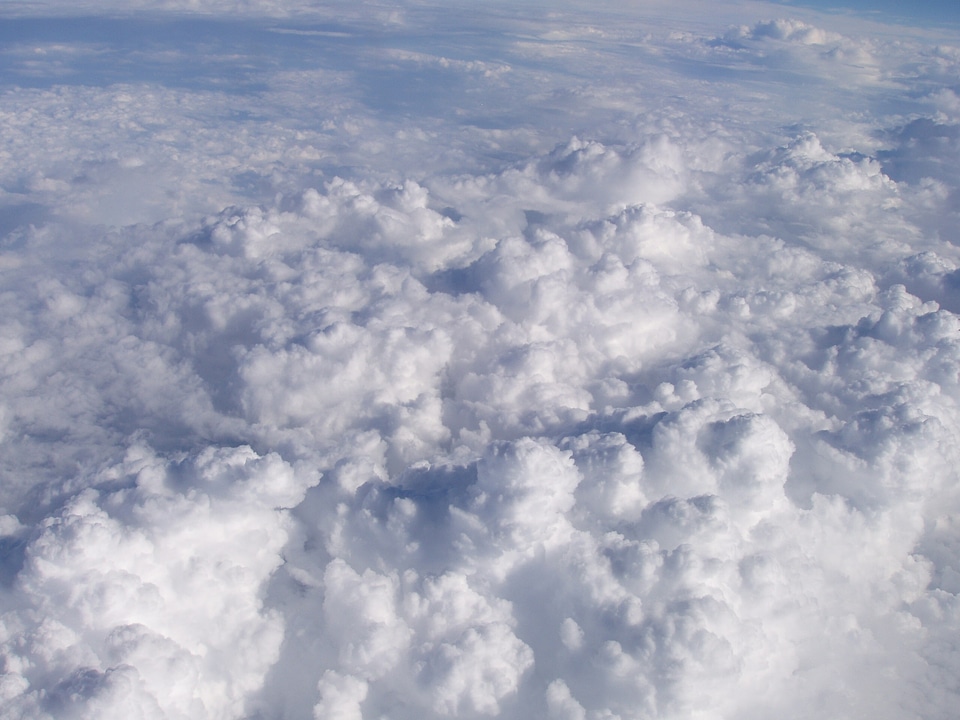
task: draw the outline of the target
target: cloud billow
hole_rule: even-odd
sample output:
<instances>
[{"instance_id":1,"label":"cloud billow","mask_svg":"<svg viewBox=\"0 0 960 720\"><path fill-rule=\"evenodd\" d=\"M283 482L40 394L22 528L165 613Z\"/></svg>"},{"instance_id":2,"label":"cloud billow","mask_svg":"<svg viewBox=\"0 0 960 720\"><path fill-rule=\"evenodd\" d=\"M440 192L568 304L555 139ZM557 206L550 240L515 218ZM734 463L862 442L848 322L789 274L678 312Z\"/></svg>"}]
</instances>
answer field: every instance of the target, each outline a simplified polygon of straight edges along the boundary
<instances>
[{"instance_id":1,"label":"cloud billow","mask_svg":"<svg viewBox=\"0 0 960 720\"><path fill-rule=\"evenodd\" d=\"M512 35L480 59L396 47L382 55L413 73L463 74L457 112L392 119L329 76L330 118L314 125L266 106L230 143L209 104L229 100L194 88L150 90L184 102L158 121L165 142L185 144L211 161L146 152L124 161L135 131L118 132L112 161L75 118L65 124L82 143L59 165L54 162L58 103L109 103L123 115L117 88L11 91L11 102L40 107L38 127L8 129L24 183L0 197L11 226L3 241L0 406L4 482L0 492L0 714L13 718L605 718L854 716L948 718L954 705L960 569L957 558L958 375L957 256L949 230L957 179L937 154L951 151L958 119L940 68L960 58L920 37L884 55L878 43L797 21L763 21L682 34L653 19L636 46L616 44L630 28L600 14L598 22ZM612 91L632 92L627 69L598 76L595 126L553 91L578 77L569 63L630 49L650 62L650 88L665 105L648 119L622 116ZM754 93L779 93L777 82L740 76L765 64L834 89L831 79L869 102L862 119L838 121L817 106L791 127L790 108L751 118ZM464 121L477 86L555 107L554 144ZM674 97L686 73L724 66L735 107L718 120ZM149 190L140 206L110 207L111 189L134 177ZM245 197L212 171L228 167L264 180ZM376 19L387 38L433 20L414 14ZM285 91L319 77L282 67L261 72ZM895 72L917 72L927 89L920 100L894 85ZM447 139L436 165L413 163L423 148ZM914 103L915 120L883 114L884 103ZM486 23L526 22L502 9L483 16ZM364 73L371 56L356 49L353 72ZM197 195L172 192L176 172ZM254 135L277 129L276 146ZM492 160L496 142L514 157ZM708 105L727 91L704 90Z\"/></svg>"}]
</instances>

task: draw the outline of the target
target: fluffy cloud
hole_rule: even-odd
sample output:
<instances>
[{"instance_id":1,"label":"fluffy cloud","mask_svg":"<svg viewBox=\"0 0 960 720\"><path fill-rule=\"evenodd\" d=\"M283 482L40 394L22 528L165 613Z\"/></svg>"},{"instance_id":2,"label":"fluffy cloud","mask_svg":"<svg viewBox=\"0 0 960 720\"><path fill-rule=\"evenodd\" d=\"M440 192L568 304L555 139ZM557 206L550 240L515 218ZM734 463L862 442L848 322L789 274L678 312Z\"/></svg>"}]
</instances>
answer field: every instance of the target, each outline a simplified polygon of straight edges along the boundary
<instances>
[{"instance_id":1,"label":"fluffy cloud","mask_svg":"<svg viewBox=\"0 0 960 720\"><path fill-rule=\"evenodd\" d=\"M289 518L282 508L297 505L313 478L302 478L276 455L261 457L248 448L205 450L195 457L168 464L144 447L132 447L122 464L107 469L29 534L19 528L24 558L19 580L7 601L4 629L5 684L20 691L7 694L6 713L13 717L235 717L242 712L246 696L262 684L264 672L276 658L284 631L281 616L261 605L260 588L281 562L279 553L288 539ZM12 612L17 605L34 609L29 613Z\"/></svg>"},{"instance_id":2,"label":"fluffy cloud","mask_svg":"<svg viewBox=\"0 0 960 720\"><path fill-rule=\"evenodd\" d=\"M452 33L428 7L366 20L344 15L335 26L250 28L269 60L211 49L222 65L250 60L242 92L224 93L216 70L185 87L144 77L99 87L91 78L7 90L0 249L0 441L4 446L0 495L0 711L5 717L281 718L674 717L950 717L955 706L960 582L958 360L955 117L949 82L960 55L917 34L894 43L796 20L718 19L709 30L608 10L587 22L575 7L536 22L500 7L477 15L475 36ZM22 46L6 71L14 84L25 78ZM167 61L199 60L198 47L183 45Z\"/></svg>"}]
</instances>

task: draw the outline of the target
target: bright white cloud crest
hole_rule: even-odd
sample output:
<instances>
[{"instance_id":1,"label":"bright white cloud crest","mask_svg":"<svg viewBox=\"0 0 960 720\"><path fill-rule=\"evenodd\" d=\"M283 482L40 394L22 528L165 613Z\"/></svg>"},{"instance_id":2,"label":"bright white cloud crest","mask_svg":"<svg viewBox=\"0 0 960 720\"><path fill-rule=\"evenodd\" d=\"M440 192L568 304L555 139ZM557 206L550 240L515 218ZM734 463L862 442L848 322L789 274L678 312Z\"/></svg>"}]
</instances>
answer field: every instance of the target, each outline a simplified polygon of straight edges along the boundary
<instances>
[{"instance_id":1,"label":"bright white cloud crest","mask_svg":"<svg viewBox=\"0 0 960 720\"><path fill-rule=\"evenodd\" d=\"M558 718L573 720L664 718L953 717L960 638L960 323L958 38L822 16L770 20L782 6L721 6L697 23L616 10L378 6L376 14L298 7L297 22L266 6L156 7L149 22L90 4L87 23L7 13L13 39L0 54L4 146L0 171L0 443L0 714L5 718Z\"/></svg>"}]
</instances>

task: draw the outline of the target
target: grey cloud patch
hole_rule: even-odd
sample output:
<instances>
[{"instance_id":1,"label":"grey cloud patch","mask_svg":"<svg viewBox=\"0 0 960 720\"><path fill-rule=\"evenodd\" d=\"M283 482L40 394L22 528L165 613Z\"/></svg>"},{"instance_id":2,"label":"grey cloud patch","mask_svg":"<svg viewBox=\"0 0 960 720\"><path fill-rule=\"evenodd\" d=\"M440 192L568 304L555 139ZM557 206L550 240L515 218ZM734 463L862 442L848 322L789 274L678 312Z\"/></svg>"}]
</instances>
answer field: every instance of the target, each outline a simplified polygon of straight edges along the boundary
<instances>
[{"instance_id":1,"label":"grey cloud patch","mask_svg":"<svg viewBox=\"0 0 960 720\"><path fill-rule=\"evenodd\" d=\"M957 183L960 163L960 125L943 123L927 117L917 119L891 133L893 142L897 145L894 149L881 151L878 155L887 173L895 180L916 184L926 179L943 181L955 188Z\"/></svg>"}]
</instances>

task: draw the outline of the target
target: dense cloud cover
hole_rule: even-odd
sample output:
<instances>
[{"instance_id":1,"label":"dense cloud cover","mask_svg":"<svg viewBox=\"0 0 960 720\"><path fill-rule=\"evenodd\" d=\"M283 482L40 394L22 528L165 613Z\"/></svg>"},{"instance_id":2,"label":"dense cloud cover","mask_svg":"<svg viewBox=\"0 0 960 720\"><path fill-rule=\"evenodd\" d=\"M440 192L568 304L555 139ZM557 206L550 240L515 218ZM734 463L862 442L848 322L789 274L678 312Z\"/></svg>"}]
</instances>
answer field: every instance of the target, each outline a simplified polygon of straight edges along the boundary
<instances>
[{"instance_id":1,"label":"dense cloud cover","mask_svg":"<svg viewBox=\"0 0 960 720\"><path fill-rule=\"evenodd\" d=\"M782 6L719 3L696 22L671 18L699 4L628 11L457 5L284 6L226 3L148 4L154 15L109 15L110 4L86 3L94 18L35 18L11 3L0 60L0 303L0 715L4 718L215 718L351 720L445 718L952 718L960 698L960 163L960 37L808 13L781 20Z\"/></svg>"}]
</instances>

